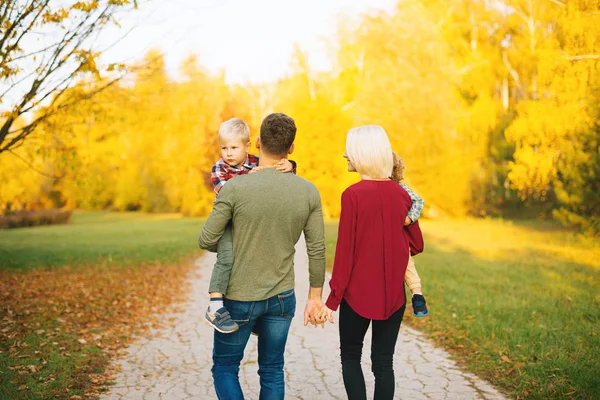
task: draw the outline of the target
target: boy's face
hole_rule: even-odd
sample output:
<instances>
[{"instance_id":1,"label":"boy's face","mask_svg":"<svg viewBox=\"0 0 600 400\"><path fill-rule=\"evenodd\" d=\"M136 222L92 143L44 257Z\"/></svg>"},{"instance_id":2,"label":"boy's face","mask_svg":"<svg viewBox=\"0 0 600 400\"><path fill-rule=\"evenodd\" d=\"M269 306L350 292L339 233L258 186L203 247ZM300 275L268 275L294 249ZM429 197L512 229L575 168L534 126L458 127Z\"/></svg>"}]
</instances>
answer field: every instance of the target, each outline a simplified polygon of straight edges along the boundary
<instances>
[{"instance_id":1,"label":"boy's face","mask_svg":"<svg viewBox=\"0 0 600 400\"><path fill-rule=\"evenodd\" d=\"M237 166L245 161L250 147L250 142L244 143L243 140L237 139L224 139L220 141L221 152L221 156L225 162L231 166Z\"/></svg>"}]
</instances>

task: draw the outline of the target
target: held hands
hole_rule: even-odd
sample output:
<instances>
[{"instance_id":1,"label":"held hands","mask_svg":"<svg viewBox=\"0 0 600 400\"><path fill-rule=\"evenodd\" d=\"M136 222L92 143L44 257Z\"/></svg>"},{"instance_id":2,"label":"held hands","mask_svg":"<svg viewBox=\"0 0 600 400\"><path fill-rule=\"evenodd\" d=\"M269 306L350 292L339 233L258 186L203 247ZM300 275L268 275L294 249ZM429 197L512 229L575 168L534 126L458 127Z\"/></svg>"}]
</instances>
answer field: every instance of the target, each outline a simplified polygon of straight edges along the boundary
<instances>
[{"instance_id":1,"label":"held hands","mask_svg":"<svg viewBox=\"0 0 600 400\"><path fill-rule=\"evenodd\" d=\"M334 323L334 319L333 314L333 312L335 312L325 305L321 310L321 313L319 317L320 317L323 321L324 322L328 320L332 325Z\"/></svg>"},{"instance_id":2,"label":"held hands","mask_svg":"<svg viewBox=\"0 0 600 400\"><path fill-rule=\"evenodd\" d=\"M334 319L332 313L334 312L326 306L320 299L309 299L305 308L304 319L304 325L307 326L309 322L316 328L319 324L323 328L326 321L329 320L330 323L334 324Z\"/></svg>"},{"instance_id":3,"label":"held hands","mask_svg":"<svg viewBox=\"0 0 600 400\"><path fill-rule=\"evenodd\" d=\"M413 221L407 216L406 216L404 224L406 226L410 225Z\"/></svg>"},{"instance_id":4,"label":"held hands","mask_svg":"<svg viewBox=\"0 0 600 400\"><path fill-rule=\"evenodd\" d=\"M275 169L285 173L290 172L293 170L293 166L291 162L287 159L283 158L285 159L282 159L274 165Z\"/></svg>"}]
</instances>

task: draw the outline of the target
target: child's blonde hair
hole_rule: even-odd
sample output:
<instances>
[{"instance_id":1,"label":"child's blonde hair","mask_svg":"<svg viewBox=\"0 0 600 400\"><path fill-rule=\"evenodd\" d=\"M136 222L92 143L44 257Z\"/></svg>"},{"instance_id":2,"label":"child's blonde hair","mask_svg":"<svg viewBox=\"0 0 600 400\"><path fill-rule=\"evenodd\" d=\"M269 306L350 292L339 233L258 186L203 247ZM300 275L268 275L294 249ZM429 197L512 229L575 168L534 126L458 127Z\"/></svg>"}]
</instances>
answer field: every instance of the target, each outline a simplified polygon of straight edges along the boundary
<instances>
[{"instance_id":1,"label":"child's blonde hair","mask_svg":"<svg viewBox=\"0 0 600 400\"><path fill-rule=\"evenodd\" d=\"M221 124L218 134L219 141L226 139L240 140L246 143L250 141L250 129L248 125L242 119L238 118L231 118Z\"/></svg>"},{"instance_id":2,"label":"child's blonde hair","mask_svg":"<svg viewBox=\"0 0 600 400\"><path fill-rule=\"evenodd\" d=\"M398 183L400 183L405 177L405 165L404 160L400 157L394 152L392 152L393 160L393 165L392 174L390 178Z\"/></svg>"}]
</instances>

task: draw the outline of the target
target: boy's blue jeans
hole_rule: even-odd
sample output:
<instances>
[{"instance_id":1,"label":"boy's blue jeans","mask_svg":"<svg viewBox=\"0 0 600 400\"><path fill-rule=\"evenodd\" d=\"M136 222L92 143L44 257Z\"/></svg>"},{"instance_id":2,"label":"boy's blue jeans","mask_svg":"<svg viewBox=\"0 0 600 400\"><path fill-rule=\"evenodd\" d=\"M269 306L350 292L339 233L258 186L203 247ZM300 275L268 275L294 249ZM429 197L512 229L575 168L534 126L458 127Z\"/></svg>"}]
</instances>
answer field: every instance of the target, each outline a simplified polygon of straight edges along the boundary
<instances>
[{"instance_id":1,"label":"boy's blue jeans","mask_svg":"<svg viewBox=\"0 0 600 400\"><path fill-rule=\"evenodd\" d=\"M240 329L234 333L224 334L214 331L213 364L212 371L217 397L221 400L239 400L244 399L238 376L240 363L244 355L244 350L249 339L252 329L256 326L258 333L258 361L261 390L260 395L261 400L271 400L284 399L285 384L284 379L284 354L290 326L295 313L296 303L295 293L293 289L284 292L262 301L247 302L225 299L224 304L234 321L238 323Z\"/></svg>"}]
</instances>

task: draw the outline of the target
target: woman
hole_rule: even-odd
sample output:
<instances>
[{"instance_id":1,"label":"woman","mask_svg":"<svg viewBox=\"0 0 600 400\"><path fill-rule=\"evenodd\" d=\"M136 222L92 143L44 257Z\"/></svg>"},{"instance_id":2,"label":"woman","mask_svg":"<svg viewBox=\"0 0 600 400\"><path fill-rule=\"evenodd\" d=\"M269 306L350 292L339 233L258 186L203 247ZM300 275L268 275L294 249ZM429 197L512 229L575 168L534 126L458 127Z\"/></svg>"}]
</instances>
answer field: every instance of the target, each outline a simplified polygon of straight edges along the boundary
<instances>
[{"instance_id":1,"label":"woman","mask_svg":"<svg viewBox=\"0 0 600 400\"><path fill-rule=\"evenodd\" d=\"M409 257L409 237L403 226L412 201L406 191L390 178L393 165L391 145L385 131L380 126L364 126L348 131L345 157L348 162L348 171L360 173L362 180L346 189L342 195L342 204L334 266L330 283L331 293L326 303L329 319L332 320L331 313L339 308L339 325L343 379L349 400L366 399L365 381L360 363L364 337L369 326L373 320L371 360L375 381L374 400L393 399L395 386L393 367L393 356L398 335L405 309L404 277Z\"/></svg>"}]
</instances>

